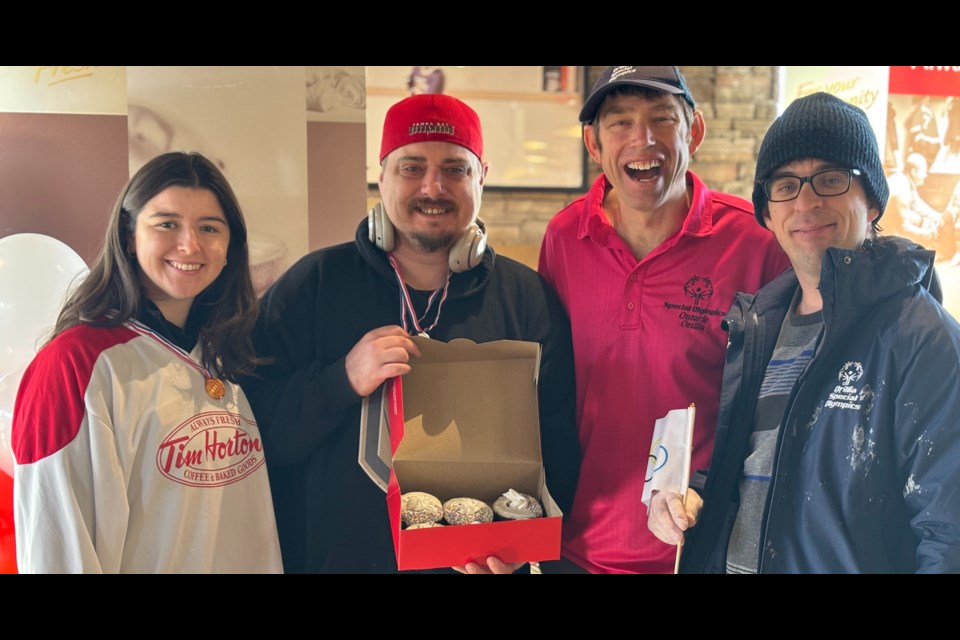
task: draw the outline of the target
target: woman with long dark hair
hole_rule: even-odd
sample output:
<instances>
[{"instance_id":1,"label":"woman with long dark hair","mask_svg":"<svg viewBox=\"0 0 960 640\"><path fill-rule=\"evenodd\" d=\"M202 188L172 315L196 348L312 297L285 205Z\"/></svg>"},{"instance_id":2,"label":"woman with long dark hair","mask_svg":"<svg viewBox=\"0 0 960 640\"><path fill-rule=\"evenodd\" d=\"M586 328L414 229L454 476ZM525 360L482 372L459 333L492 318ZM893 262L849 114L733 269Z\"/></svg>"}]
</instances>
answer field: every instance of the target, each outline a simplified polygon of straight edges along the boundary
<instances>
[{"instance_id":1,"label":"woman with long dark hair","mask_svg":"<svg viewBox=\"0 0 960 640\"><path fill-rule=\"evenodd\" d=\"M15 456L15 520L19 571L26 572L278 572L281 568L275 521L259 430L236 378L251 372L256 363L249 335L258 313L249 271L246 227L237 199L222 173L201 154L176 152L160 155L143 166L126 185L113 209L104 245L86 278L73 290L60 314L53 336L24 373L15 407L11 439Z\"/></svg>"}]
</instances>

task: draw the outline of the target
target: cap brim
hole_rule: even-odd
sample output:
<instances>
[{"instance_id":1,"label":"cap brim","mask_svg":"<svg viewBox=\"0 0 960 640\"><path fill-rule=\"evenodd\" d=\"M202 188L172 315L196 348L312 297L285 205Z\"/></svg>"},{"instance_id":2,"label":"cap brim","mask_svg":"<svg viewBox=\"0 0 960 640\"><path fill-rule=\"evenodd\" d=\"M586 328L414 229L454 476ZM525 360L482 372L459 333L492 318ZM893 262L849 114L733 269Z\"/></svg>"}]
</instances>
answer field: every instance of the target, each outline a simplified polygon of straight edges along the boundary
<instances>
[{"instance_id":1,"label":"cap brim","mask_svg":"<svg viewBox=\"0 0 960 640\"><path fill-rule=\"evenodd\" d=\"M680 95L684 93L683 89L677 87L670 84L649 79L641 80L626 79L622 80L616 80L605 85L591 94L581 110L579 117L579 121L583 124L590 124L593 120L597 111L608 93L618 87L625 86L642 86L659 90L674 95Z\"/></svg>"}]
</instances>

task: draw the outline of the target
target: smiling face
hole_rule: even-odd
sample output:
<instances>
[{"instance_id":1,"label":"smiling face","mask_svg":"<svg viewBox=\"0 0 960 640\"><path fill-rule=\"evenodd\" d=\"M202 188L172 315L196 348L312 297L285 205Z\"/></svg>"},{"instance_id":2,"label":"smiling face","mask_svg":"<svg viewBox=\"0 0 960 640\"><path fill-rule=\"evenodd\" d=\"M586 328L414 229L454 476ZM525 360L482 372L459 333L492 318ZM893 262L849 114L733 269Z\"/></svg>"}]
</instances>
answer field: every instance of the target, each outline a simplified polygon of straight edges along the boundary
<instances>
[{"instance_id":1,"label":"smiling face","mask_svg":"<svg viewBox=\"0 0 960 640\"><path fill-rule=\"evenodd\" d=\"M431 141L411 144L397 148L385 157L379 183L381 196L386 212L396 231L397 245L395 251L411 250L422 253L431 253L448 249L475 220L479 211L483 183L488 169L473 153L458 145L446 142Z\"/></svg>"},{"instance_id":2,"label":"smiling face","mask_svg":"<svg viewBox=\"0 0 960 640\"><path fill-rule=\"evenodd\" d=\"M155 303L169 322L183 326L194 299L217 279L225 266L230 242L230 232L227 219L214 193L208 190L174 186L163 190L146 203L137 217L134 235L129 250L135 253L144 294Z\"/></svg>"},{"instance_id":3,"label":"smiling face","mask_svg":"<svg viewBox=\"0 0 960 640\"><path fill-rule=\"evenodd\" d=\"M664 207L671 207L686 201L686 181L685 176L690 158L702 141L704 133L703 119L699 111L694 112L689 128L677 98L668 94L653 94L649 96L612 94L603 104L596 123L584 127L584 142L593 160L600 165L617 198L622 209L646 212L654 212Z\"/></svg>"},{"instance_id":4,"label":"smiling face","mask_svg":"<svg viewBox=\"0 0 960 640\"><path fill-rule=\"evenodd\" d=\"M796 199L783 202L768 202L764 215L765 224L775 235L797 272L807 277L814 282L818 282L822 258L827 248L858 249L868 236L871 222L879 216L879 210L869 202L860 177L854 177L847 192L841 195L825 197L816 194L809 183L804 183ZM787 175L805 177L826 169L852 167L840 167L835 164L816 159L804 159L786 164L774 171L771 177Z\"/></svg>"}]
</instances>

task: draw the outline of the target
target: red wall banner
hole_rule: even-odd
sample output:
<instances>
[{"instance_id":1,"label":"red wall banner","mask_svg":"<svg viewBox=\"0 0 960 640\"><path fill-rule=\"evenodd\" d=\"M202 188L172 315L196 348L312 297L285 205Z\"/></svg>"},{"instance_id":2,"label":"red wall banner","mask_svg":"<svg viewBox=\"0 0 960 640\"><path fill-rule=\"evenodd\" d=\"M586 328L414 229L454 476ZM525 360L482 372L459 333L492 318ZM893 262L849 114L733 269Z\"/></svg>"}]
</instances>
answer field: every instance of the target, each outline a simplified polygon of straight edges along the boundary
<instances>
[{"instance_id":1,"label":"red wall banner","mask_svg":"<svg viewBox=\"0 0 960 640\"><path fill-rule=\"evenodd\" d=\"M960 66L890 66L889 94L931 95L936 96L955 96L960 95Z\"/></svg>"}]
</instances>

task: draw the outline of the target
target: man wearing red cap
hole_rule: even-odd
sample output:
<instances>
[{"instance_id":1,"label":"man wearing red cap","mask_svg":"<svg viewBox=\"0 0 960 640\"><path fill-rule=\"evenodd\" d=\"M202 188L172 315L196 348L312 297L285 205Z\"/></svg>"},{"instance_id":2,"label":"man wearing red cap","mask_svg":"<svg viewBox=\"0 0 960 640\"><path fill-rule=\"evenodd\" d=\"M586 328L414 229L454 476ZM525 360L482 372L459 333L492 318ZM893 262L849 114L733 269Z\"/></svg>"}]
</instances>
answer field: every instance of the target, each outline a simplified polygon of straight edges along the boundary
<instances>
[{"instance_id":1,"label":"man wearing red cap","mask_svg":"<svg viewBox=\"0 0 960 640\"><path fill-rule=\"evenodd\" d=\"M396 566L384 492L365 475L358 462L361 401L390 377L406 374L419 351L409 336L416 333L446 342L457 337L482 342L504 339L535 341L543 346L539 383L543 455L550 491L563 511L570 507L579 467L579 451L573 415L574 386L569 324L555 295L532 270L491 251L477 219L486 171L479 117L467 104L447 95L424 94L410 97L393 106L386 115L382 139L380 189L382 201L359 226L354 242L315 251L299 261L265 294L254 340L257 354L273 360L245 385L264 435L285 569L291 572L392 572ZM467 565L466 572L505 572L515 569L492 557L487 567Z\"/></svg>"},{"instance_id":2,"label":"man wearing red cap","mask_svg":"<svg viewBox=\"0 0 960 640\"><path fill-rule=\"evenodd\" d=\"M577 389L577 414L583 463L573 508L563 527L563 556L570 563L553 569L617 573L668 572L674 567L674 550L648 532L641 498L655 421L674 409L697 405L692 469L706 468L713 442L727 334L719 324L738 291L755 291L790 265L771 233L754 225L751 207L744 199L710 190L687 166L706 133L703 118L678 67L618 66L605 69L580 113L586 149L603 171L588 193L559 213L549 224L540 254L540 272L555 288L570 316L574 342Z\"/></svg>"}]
</instances>

